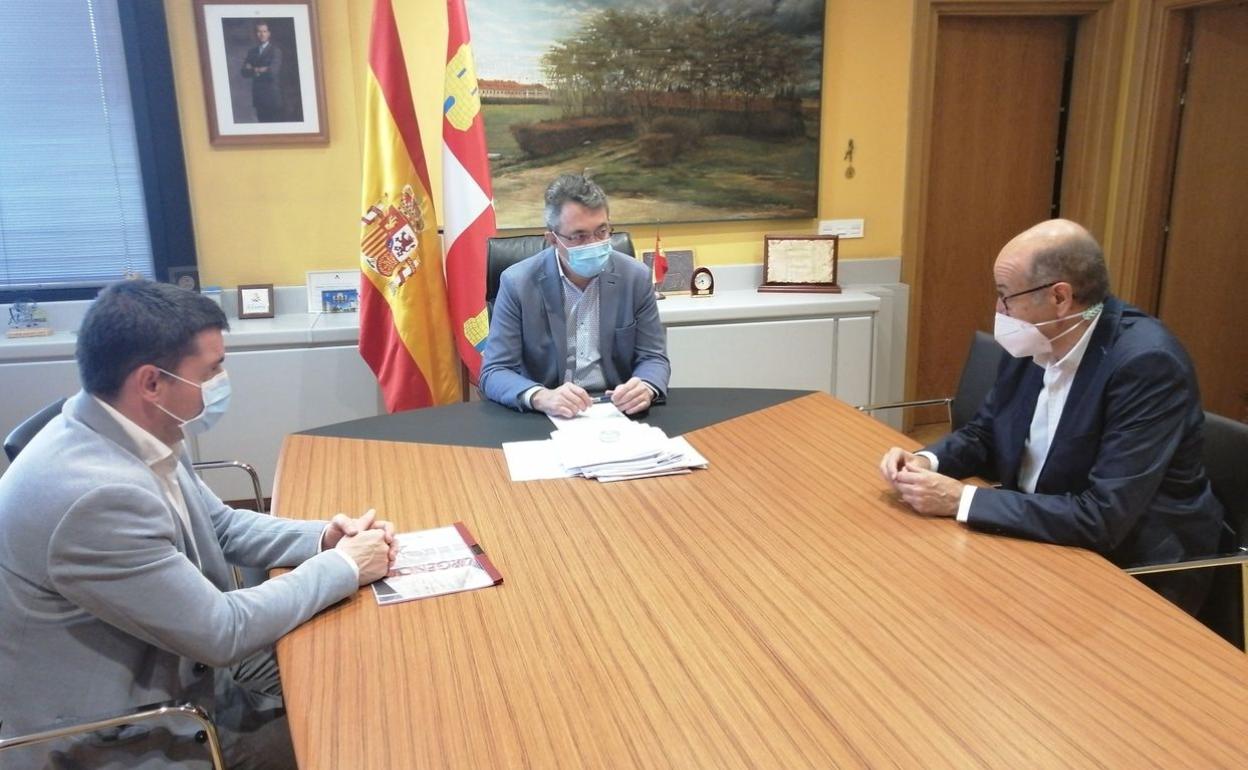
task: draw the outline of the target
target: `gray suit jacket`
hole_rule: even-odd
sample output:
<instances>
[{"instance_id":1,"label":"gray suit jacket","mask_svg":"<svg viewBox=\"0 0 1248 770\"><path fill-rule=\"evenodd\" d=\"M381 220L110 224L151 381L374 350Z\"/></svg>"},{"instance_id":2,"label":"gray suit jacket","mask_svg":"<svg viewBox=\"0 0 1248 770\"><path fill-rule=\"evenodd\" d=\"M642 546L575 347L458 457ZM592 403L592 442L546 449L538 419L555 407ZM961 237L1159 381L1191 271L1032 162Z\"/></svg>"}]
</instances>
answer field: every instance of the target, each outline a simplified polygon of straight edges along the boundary
<instances>
[{"instance_id":1,"label":"gray suit jacket","mask_svg":"<svg viewBox=\"0 0 1248 770\"><path fill-rule=\"evenodd\" d=\"M485 397L509 407L521 408L520 396L535 384L553 388L562 383L567 350L567 331L560 274L554 247L550 247L502 272L484 353L480 384ZM660 322L649 270L628 255L612 251L606 270L597 279L600 283L600 349L603 373L609 389L635 376L656 387L660 399L666 395L671 368L666 352L666 331Z\"/></svg>"},{"instance_id":2,"label":"gray suit jacket","mask_svg":"<svg viewBox=\"0 0 1248 770\"><path fill-rule=\"evenodd\" d=\"M90 396L79 392L35 438L0 479L0 728L0 737L21 734L170 699L192 700L213 711L214 667L224 667L272 643L323 608L356 592L358 579L341 556L317 552L324 523L285 520L225 506L183 462L177 471L192 525L188 531L121 426ZM93 767L170 767L169 746L178 764L206 754L191 742L194 729L182 725L160 739L144 734L96 756L97 737L76 744L69 754ZM299 565L294 571L250 589L233 590L228 563L261 568ZM4 756L3 767L40 766L48 760L45 749L25 757Z\"/></svg>"}]
</instances>

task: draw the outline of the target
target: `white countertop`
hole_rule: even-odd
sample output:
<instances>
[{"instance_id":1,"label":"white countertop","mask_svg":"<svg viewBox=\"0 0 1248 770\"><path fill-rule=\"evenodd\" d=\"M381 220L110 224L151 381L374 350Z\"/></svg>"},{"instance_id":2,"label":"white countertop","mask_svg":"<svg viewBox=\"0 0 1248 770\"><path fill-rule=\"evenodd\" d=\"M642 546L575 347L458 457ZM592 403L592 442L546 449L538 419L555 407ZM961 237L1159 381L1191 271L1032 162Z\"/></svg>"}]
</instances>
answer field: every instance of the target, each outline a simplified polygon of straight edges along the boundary
<instances>
[{"instance_id":1,"label":"white countertop","mask_svg":"<svg viewBox=\"0 0 1248 770\"><path fill-rule=\"evenodd\" d=\"M717 289L715 294L705 298L670 294L658 303L661 321L668 326L873 313L880 309L880 298L849 285L842 293L760 293L755 289L761 277L761 265L731 265L714 268ZM356 344L359 331L358 314L304 313L304 287L277 287L276 317L267 319L238 319L232 298L227 297L223 303L232 328L225 335L226 349L233 350L305 347ZM65 330L71 325L75 330L89 302L49 303L48 316L57 332L49 336L11 339L0 336L0 363L73 359L76 343L76 331ZM896 270L891 261L863 261L857 277L865 286L875 282L880 268ZM853 263L842 262L844 268Z\"/></svg>"}]
</instances>

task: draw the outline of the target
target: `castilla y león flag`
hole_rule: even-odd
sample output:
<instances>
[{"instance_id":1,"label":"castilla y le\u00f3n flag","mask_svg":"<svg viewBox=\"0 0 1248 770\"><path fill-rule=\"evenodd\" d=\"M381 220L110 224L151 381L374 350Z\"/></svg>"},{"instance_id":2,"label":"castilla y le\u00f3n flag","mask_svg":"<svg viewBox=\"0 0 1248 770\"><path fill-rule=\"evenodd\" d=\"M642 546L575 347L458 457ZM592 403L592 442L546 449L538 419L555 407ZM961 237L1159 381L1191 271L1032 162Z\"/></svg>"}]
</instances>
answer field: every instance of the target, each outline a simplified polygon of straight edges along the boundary
<instances>
[{"instance_id":1,"label":"castilla y le\u00f3n flag","mask_svg":"<svg viewBox=\"0 0 1248 770\"><path fill-rule=\"evenodd\" d=\"M459 354L473 382L477 381L488 328L485 294L485 263L486 239L495 234L496 228L483 121L466 15L463 0L447 0L448 22L448 40L443 109L443 184L444 240L446 248L446 272L452 328Z\"/></svg>"},{"instance_id":2,"label":"castilla y le\u00f3n flag","mask_svg":"<svg viewBox=\"0 0 1248 770\"><path fill-rule=\"evenodd\" d=\"M362 196L360 323L359 351L378 378L387 408L390 412L459 401L458 367L448 314L446 290L428 174L391 0L375 0L369 49L369 67L366 80L366 108Z\"/></svg>"}]
</instances>

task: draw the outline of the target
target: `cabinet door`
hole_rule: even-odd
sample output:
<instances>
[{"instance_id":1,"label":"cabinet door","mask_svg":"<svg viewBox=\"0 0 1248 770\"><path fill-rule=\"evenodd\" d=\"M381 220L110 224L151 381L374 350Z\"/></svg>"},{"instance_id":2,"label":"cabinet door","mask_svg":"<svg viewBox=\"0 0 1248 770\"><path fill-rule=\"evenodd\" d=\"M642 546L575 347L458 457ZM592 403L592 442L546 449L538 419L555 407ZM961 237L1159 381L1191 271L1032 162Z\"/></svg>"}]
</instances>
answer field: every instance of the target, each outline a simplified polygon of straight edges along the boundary
<instances>
[{"instance_id":1,"label":"cabinet door","mask_svg":"<svg viewBox=\"0 0 1248 770\"><path fill-rule=\"evenodd\" d=\"M668 350L672 365L671 387L739 387L817 390L835 394L835 370L836 318L808 319L668 327Z\"/></svg>"},{"instance_id":2,"label":"cabinet door","mask_svg":"<svg viewBox=\"0 0 1248 770\"><path fill-rule=\"evenodd\" d=\"M856 406L870 403L873 366L873 319L869 317L853 317L837 319L835 397Z\"/></svg>"},{"instance_id":3,"label":"cabinet door","mask_svg":"<svg viewBox=\"0 0 1248 770\"><path fill-rule=\"evenodd\" d=\"M230 353L225 361L232 388L230 408L217 427L197 438L196 460L239 460L254 465L259 473L265 496L270 496L282 442L288 434L328 424L378 415L381 411L377 381L359 355L356 345L292 350L271 350ZM242 472L231 470L206 471L203 478L223 500L243 500L252 497L250 483Z\"/></svg>"}]
</instances>

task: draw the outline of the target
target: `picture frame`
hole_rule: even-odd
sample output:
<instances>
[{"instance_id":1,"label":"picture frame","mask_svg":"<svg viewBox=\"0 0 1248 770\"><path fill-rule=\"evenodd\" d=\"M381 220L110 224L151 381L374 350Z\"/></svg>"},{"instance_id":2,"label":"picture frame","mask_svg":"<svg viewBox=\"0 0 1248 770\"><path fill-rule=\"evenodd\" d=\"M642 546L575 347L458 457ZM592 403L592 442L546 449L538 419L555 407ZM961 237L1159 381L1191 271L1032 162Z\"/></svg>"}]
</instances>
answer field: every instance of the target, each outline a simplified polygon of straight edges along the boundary
<instances>
[{"instance_id":1,"label":"picture frame","mask_svg":"<svg viewBox=\"0 0 1248 770\"><path fill-rule=\"evenodd\" d=\"M839 240L839 235L779 235L769 234L764 236L763 283L759 287L758 292L803 292L840 293L841 289L837 283Z\"/></svg>"},{"instance_id":2,"label":"picture frame","mask_svg":"<svg viewBox=\"0 0 1248 770\"><path fill-rule=\"evenodd\" d=\"M274 284L269 284L238 285L238 318L243 319L274 318Z\"/></svg>"},{"instance_id":3,"label":"picture frame","mask_svg":"<svg viewBox=\"0 0 1248 770\"><path fill-rule=\"evenodd\" d=\"M277 144L324 144L329 138L322 72L322 60L314 0L193 0L210 143L215 146Z\"/></svg>"},{"instance_id":4,"label":"picture frame","mask_svg":"<svg viewBox=\"0 0 1248 770\"><path fill-rule=\"evenodd\" d=\"M661 284L656 287L657 291L666 294L690 294L692 276L695 266L693 249L663 249L668 261L668 270ZM653 270L654 250L643 250L642 255L642 261L650 269L653 277Z\"/></svg>"},{"instance_id":5,"label":"picture frame","mask_svg":"<svg viewBox=\"0 0 1248 770\"><path fill-rule=\"evenodd\" d=\"M358 312L361 275L358 269L347 270L307 271L307 288L308 313L343 313Z\"/></svg>"},{"instance_id":6,"label":"picture frame","mask_svg":"<svg viewBox=\"0 0 1248 770\"><path fill-rule=\"evenodd\" d=\"M171 266L167 268L168 282L189 291L200 292L201 288L200 280L197 266Z\"/></svg>"}]
</instances>

